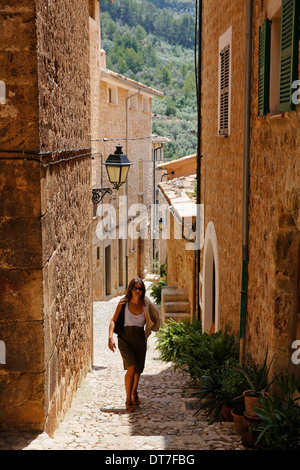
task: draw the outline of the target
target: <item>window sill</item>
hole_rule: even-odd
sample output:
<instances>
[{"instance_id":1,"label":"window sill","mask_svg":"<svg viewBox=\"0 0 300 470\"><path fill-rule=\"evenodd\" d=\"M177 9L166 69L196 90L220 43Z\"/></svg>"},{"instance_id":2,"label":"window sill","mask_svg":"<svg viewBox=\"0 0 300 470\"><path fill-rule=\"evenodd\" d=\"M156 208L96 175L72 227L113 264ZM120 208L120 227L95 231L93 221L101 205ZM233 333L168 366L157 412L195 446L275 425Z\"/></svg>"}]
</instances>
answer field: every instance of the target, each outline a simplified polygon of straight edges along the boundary
<instances>
[{"instance_id":1,"label":"window sill","mask_svg":"<svg viewBox=\"0 0 300 470\"><path fill-rule=\"evenodd\" d=\"M285 117L285 113L277 113L279 114L274 114L270 115L269 119L272 120L276 120L281 119Z\"/></svg>"}]
</instances>

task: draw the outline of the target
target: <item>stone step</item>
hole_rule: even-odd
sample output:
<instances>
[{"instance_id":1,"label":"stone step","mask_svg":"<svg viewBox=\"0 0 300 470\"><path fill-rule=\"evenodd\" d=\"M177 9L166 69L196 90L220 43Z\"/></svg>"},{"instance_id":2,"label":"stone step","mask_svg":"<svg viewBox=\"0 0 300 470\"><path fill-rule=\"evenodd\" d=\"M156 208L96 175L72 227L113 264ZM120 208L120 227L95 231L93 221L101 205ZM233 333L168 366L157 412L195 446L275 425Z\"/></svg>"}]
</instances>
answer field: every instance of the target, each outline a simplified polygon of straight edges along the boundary
<instances>
[{"instance_id":1,"label":"stone step","mask_svg":"<svg viewBox=\"0 0 300 470\"><path fill-rule=\"evenodd\" d=\"M167 323L168 321L168 320L172 319L176 321L182 320L180 321L182 321L186 319L190 319L190 313L184 312L165 312L164 315L164 323Z\"/></svg>"},{"instance_id":2,"label":"stone step","mask_svg":"<svg viewBox=\"0 0 300 470\"><path fill-rule=\"evenodd\" d=\"M188 295L185 289L181 289L176 287L177 286L163 286L162 289L162 298L164 302L181 301L187 301L188 299Z\"/></svg>"},{"instance_id":3,"label":"stone step","mask_svg":"<svg viewBox=\"0 0 300 470\"><path fill-rule=\"evenodd\" d=\"M189 313L190 309L190 306L188 301L168 301L166 302L164 298L164 311L165 313L174 312L184 312Z\"/></svg>"}]
</instances>

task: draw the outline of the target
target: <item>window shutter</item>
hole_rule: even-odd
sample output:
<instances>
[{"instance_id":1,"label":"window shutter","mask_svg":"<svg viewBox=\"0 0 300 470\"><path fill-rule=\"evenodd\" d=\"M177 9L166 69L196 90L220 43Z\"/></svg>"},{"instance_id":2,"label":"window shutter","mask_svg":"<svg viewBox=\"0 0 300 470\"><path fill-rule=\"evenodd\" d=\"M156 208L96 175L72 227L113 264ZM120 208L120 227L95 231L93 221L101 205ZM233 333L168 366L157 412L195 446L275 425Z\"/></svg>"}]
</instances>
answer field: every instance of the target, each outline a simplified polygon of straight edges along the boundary
<instances>
[{"instance_id":1,"label":"window shutter","mask_svg":"<svg viewBox=\"0 0 300 470\"><path fill-rule=\"evenodd\" d=\"M295 106L292 102L292 84L294 80L297 80L298 68L298 48L299 26L299 0L282 0L282 11L281 34L280 57L280 74L279 97L279 112L289 111L295 109Z\"/></svg>"},{"instance_id":2,"label":"window shutter","mask_svg":"<svg viewBox=\"0 0 300 470\"><path fill-rule=\"evenodd\" d=\"M262 116L266 115L269 111L269 97L270 63L270 35L271 31L270 24L270 20L266 19L260 27L259 30L259 60L258 83L258 115Z\"/></svg>"},{"instance_id":3,"label":"window shutter","mask_svg":"<svg viewBox=\"0 0 300 470\"><path fill-rule=\"evenodd\" d=\"M230 45L228 45L220 52L221 60L220 83L220 94L219 133L221 135L228 135L229 127L229 91L230 69Z\"/></svg>"}]
</instances>

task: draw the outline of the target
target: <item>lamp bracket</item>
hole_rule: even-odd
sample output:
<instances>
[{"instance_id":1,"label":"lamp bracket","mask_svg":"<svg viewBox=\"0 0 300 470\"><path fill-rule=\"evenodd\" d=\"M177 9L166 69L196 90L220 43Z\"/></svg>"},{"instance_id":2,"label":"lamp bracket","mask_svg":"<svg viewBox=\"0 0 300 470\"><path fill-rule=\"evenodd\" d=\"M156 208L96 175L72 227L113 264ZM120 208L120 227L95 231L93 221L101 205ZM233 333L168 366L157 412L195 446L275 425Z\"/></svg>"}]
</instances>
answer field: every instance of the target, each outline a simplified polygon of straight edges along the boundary
<instances>
[{"instance_id":1,"label":"lamp bracket","mask_svg":"<svg viewBox=\"0 0 300 470\"><path fill-rule=\"evenodd\" d=\"M110 188L93 188L92 191L92 200L94 204L97 204L101 202L105 194L112 194L112 189Z\"/></svg>"}]
</instances>

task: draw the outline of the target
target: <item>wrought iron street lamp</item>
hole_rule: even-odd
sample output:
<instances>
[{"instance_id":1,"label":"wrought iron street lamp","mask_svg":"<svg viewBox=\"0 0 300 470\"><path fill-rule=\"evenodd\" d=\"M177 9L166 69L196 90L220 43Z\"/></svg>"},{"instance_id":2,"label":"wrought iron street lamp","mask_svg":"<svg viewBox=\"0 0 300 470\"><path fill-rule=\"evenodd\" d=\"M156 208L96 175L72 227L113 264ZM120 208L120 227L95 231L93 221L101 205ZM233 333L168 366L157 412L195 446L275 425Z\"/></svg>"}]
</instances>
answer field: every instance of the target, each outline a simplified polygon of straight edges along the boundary
<instances>
[{"instance_id":1,"label":"wrought iron street lamp","mask_svg":"<svg viewBox=\"0 0 300 470\"><path fill-rule=\"evenodd\" d=\"M118 145L114 153L110 155L104 163L106 167L107 172L110 183L114 186L114 189L118 190L122 184L125 184L130 166L132 165L122 150L122 146ZM103 198L105 194L112 194L112 188L93 188L92 193L92 199L94 204L98 204Z\"/></svg>"}]
</instances>

